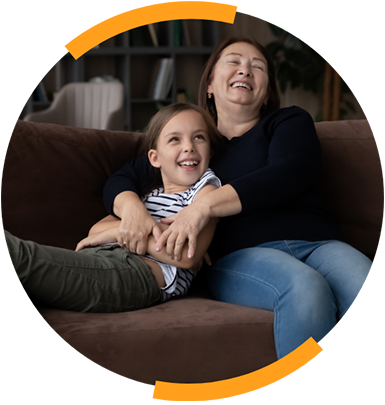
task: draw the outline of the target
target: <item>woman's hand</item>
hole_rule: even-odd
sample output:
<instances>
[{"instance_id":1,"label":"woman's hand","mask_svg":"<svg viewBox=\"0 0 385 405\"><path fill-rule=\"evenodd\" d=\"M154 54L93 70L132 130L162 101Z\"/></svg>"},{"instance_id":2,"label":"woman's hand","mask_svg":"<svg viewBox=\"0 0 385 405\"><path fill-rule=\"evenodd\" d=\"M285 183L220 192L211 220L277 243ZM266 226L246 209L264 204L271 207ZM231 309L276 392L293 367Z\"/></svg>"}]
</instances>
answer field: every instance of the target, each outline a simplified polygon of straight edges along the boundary
<instances>
[{"instance_id":1,"label":"woman's hand","mask_svg":"<svg viewBox=\"0 0 385 405\"><path fill-rule=\"evenodd\" d=\"M178 213L163 220L160 221L163 223L170 224L169 228L159 237L155 247L158 252L166 246L166 250L168 255L175 260L179 260L181 259L183 247L187 239L188 241L188 258L192 258L195 253L197 242L197 238L202 229L206 226L210 218L210 213L208 208L196 201L185 208Z\"/></svg>"},{"instance_id":2,"label":"woman's hand","mask_svg":"<svg viewBox=\"0 0 385 405\"><path fill-rule=\"evenodd\" d=\"M118 213L121 219L120 226L119 224L117 241L123 248L127 249L136 254L141 255L146 254L147 250L148 237L152 233L156 242L162 233L162 231L158 224L150 215L142 202L136 194L131 192L125 192L120 195L120 206L122 207Z\"/></svg>"},{"instance_id":3,"label":"woman's hand","mask_svg":"<svg viewBox=\"0 0 385 405\"><path fill-rule=\"evenodd\" d=\"M156 242L162 233L162 231L158 223L146 212L141 212L134 210L130 210L129 214L123 216L118 230L118 243L124 248L130 250L130 251L139 255L145 255L147 251L148 238L150 234L153 234Z\"/></svg>"}]
</instances>

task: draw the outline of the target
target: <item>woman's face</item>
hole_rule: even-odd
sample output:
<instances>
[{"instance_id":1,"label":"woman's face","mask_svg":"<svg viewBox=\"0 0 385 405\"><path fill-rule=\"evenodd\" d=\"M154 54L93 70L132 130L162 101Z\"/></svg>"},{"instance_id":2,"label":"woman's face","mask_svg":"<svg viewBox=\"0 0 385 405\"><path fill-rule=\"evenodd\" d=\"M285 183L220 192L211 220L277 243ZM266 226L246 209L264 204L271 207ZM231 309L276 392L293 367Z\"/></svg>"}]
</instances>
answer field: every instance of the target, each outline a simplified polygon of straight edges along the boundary
<instances>
[{"instance_id":1,"label":"woman's face","mask_svg":"<svg viewBox=\"0 0 385 405\"><path fill-rule=\"evenodd\" d=\"M252 45L244 42L238 42L230 45L222 51L221 55L212 72L212 80L208 87L207 92L214 95L215 102L218 113L235 107L235 105L242 106L255 110L255 114L259 115L259 112L263 104L267 103L268 99L268 67L267 62L263 55Z\"/></svg>"}]
</instances>

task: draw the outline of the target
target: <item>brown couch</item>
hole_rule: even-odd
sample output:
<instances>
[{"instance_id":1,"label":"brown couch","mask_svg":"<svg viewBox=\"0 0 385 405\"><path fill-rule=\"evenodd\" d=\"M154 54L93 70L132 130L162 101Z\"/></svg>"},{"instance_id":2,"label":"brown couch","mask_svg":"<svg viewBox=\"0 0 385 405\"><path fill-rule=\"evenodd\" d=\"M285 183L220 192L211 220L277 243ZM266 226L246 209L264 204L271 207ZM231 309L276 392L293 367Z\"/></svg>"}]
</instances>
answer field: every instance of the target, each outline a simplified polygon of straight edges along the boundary
<instances>
[{"instance_id":1,"label":"brown couch","mask_svg":"<svg viewBox=\"0 0 385 405\"><path fill-rule=\"evenodd\" d=\"M35 303L43 317L62 338L81 353L100 365L114 372L132 379L150 384L158 380L173 382L205 382L225 379L248 373L276 361L273 332L273 313L214 301L207 294L199 280L187 297L140 311L114 314L90 314L50 309ZM2 187L2 207L4 227L16 236L46 244L73 249L78 241L86 235L91 225L106 215L102 202L102 188L109 175L143 150L141 134L72 128L50 124L41 124L18 121L11 139L5 162ZM319 191L341 227L347 241L373 259L380 235L383 207L383 187L380 161L375 142L366 121L319 122L316 126L323 148L323 165Z\"/></svg>"}]
</instances>

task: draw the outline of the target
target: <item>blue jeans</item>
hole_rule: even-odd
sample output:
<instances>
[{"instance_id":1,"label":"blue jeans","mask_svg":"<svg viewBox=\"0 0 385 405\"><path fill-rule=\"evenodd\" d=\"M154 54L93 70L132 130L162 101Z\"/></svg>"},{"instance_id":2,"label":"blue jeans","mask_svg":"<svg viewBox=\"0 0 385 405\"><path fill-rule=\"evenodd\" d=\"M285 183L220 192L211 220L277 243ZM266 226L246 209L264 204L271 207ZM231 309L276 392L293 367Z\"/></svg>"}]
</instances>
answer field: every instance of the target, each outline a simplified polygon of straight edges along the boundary
<instances>
[{"instance_id":1,"label":"blue jeans","mask_svg":"<svg viewBox=\"0 0 385 405\"><path fill-rule=\"evenodd\" d=\"M270 242L255 247L236 251L218 260L207 273L207 279L212 296L216 299L225 302L274 311L274 333L277 358L285 356L303 343L311 336L317 341L321 340L335 325L346 312L358 294L367 276L372 263L367 257L349 245L339 241L308 242L295 240Z\"/></svg>"}]
</instances>

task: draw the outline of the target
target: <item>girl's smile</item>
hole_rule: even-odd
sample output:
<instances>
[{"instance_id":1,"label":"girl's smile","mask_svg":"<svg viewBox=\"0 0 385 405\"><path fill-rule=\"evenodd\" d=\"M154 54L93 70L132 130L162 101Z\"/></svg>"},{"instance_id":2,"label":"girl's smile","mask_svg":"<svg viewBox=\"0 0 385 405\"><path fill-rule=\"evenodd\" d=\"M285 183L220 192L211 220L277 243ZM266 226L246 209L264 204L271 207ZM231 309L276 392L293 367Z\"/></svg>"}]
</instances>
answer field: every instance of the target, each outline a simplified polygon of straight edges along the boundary
<instances>
[{"instance_id":1,"label":"girl's smile","mask_svg":"<svg viewBox=\"0 0 385 405\"><path fill-rule=\"evenodd\" d=\"M187 110L179 113L169 120L162 130L156 144L156 149L151 149L148 154L150 161L153 166L161 169L161 172L165 193L170 194L186 191L190 187L198 181L208 168L210 157L210 143L207 126L201 115L196 110Z\"/></svg>"}]
</instances>

